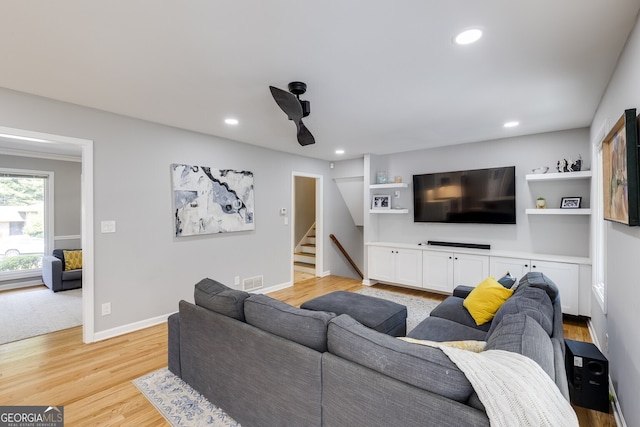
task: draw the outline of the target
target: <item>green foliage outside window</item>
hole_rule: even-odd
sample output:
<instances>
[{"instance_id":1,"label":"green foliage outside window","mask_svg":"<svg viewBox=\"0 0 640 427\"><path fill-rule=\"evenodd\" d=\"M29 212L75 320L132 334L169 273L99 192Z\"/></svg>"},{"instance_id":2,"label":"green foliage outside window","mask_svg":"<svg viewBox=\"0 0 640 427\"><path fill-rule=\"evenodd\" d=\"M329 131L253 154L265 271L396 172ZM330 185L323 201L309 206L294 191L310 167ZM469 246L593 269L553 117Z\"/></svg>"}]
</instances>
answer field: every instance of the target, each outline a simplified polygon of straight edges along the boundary
<instances>
[{"instance_id":1,"label":"green foliage outside window","mask_svg":"<svg viewBox=\"0 0 640 427\"><path fill-rule=\"evenodd\" d=\"M0 271L12 271L23 270L36 269L41 268L42 255L19 255L21 256L7 257L0 261Z\"/></svg>"}]
</instances>

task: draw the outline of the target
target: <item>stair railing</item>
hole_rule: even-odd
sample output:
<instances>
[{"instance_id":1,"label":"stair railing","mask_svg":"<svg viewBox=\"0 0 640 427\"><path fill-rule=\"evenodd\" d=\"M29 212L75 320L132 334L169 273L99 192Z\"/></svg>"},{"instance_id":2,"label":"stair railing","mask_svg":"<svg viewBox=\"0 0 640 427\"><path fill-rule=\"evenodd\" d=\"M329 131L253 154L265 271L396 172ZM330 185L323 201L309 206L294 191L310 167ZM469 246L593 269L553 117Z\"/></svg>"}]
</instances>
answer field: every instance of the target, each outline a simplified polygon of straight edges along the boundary
<instances>
[{"instance_id":1,"label":"stair railing","mask_svg":"<svg viewBox=\"0 0 640 427\"><path fill-rule=\"evenodd\" d=\"M340 251L345 257L350 264L361 278L364 278L363 274L352 259L338 240L333 234L329 234L331 235L329 236L336 245Z\"/></svg>"}]
</instances>

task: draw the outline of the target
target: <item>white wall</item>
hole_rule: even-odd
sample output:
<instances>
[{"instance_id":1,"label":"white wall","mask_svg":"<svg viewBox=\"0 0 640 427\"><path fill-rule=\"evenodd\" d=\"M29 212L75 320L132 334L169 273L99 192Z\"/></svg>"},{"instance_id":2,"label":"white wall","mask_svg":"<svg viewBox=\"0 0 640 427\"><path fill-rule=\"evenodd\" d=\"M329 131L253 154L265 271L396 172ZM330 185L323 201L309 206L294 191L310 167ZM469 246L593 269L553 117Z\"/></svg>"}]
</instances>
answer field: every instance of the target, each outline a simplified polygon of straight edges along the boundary
<instances>
[{"instance_id":1,"label":"white wall","mask_svg":"<svg viewBox=\"0 0 640 427\"><path fill-rule=\"evenodd\" d=\"M604 315L598 304L592 299L592 322L598 338L609 360L610 373L626 423L630 426L640 425L640 407L637 403L640 395L640 335L637 325L638 321L637 302L640 297L639 281L640 273L640 227L632 227L605 221L606 247L606 257L607 315ZM607 123L607 132L627 108L636 108L640 113L640 18L627 42L614 74L595 114L591 127L591 138L595 140L603 123ZM603 347L606 341L605 334L608 334L608 351Z\"/></svg>"},{"instance_id":2,"label":"white wall","mask_svg":"<svg viewBox=\"0 0 640 427\"><path fill-rule=\"evenodd\" d=\"M274 151L30 95L0 88L0 125L10 127L92 140L94 144L94 170L95 332L104 331L174 312L180 299L193 300L193 284L204 277L210 277L232 286L234 276L247 277L264 274L265 288L291 283L291 227L284 224L278 210L285 206L291 212L291 173L295 171L324 176L324 221L325 269L339 275L351 275L350 267L333 250L328 233L340 234L348 243L359 234L330 176L329 162ZM172 209L170 167L174 162L253 171L255 182L255 231L191 237L175 238ZM102 220L116 220L117 233L99 234ZM102 317L100 308L103 302L111 302L112 315Z\"/></svg>"},{"instance_id":3,"label":"white wall","mask_svg":"<svg viewBox=\"0 0 640 427\"><path fill-rule=\"evenodd\" d=\"M376 170L386 170L391 177L401 175L404 182L411 182L414 174L508 166L516 165L516 204L517 214L516 225L464 224L413 223L413 189L400 190L400 198L392 200L392 205L410 209L408 215L370 215L371 232L367 230L367 240L414 243L430 240L491 244L491 249L585 257L589 257L589 216L527 216L525 208L534 208L537 197L546 197L548 206L558 208L562 196L582 196L584 208L590 204L589 183L576 181L546 183L525 181L525 175L540 166L547 165L554 173L557 159L576 159L581 154L585 167L591 167L588 128L540 134L402 153L385 156L372 156L372 181Z\"/></svg>"}]
</instances>

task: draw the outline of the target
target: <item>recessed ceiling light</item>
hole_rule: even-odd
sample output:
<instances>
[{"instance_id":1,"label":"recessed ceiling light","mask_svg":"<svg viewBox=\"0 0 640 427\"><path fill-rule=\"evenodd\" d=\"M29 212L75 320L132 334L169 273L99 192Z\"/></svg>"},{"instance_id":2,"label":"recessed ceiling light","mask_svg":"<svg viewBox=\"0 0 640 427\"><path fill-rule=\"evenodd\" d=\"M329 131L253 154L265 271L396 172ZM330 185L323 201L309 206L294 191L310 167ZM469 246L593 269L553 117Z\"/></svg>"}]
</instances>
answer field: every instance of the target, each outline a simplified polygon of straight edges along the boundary
<instances>
[{"instance_id":1,"label":"recessed ceiling light","mask_svg":"<svg viewBox=\"0 0 640 427\"><path fill-rule=\"evenodd\" d=\"M477 41L481 38L482 34L481 30L477 28L472 28L474 29L469 29L462 32L457 35L454 39L454 43L461 45L465 45L473 43Z\"/></svg>"},{"instance_id":2,"label":"recessed ceiling light","mask_svg":"<svg viewBox=\"0 0 640 427\"><path fill-rule=\"evenodd\" d=\"M503 127L504 126L506 128L510 128L515 127L519 125L519 122L517 121L511 121L504 123Z\"/></svg>"},{"instance_id":3,"label":"recessed ceiling light","mask_svg":"<svg viewBox=\"0 0 640 427\"><path fill-rule=\"evenodd\" d=\"M336 154L340 155L345 153L346 152L342 149L337 149L336 151L335 149L335 154Z\"/></svg>"},{"instance_id":4,"label":"recessed ceiling light","mask_svg":"<svg viewBox=\"0 0 640 427\"><path fill-rule=\"evenodd\" d=\"M229 125L236 125L240 122L237 119L233 118L227 118L226 120L225 118L225 123Z\"/></svg>"}]
</instances>

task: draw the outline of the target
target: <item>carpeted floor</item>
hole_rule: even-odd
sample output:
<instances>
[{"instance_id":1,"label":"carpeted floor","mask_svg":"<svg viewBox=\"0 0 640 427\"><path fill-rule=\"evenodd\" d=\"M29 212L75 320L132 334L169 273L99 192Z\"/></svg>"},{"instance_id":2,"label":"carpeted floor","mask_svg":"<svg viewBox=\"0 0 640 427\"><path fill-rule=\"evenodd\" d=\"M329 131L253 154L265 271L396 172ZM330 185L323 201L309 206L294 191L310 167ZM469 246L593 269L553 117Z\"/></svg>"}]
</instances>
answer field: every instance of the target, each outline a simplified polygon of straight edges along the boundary
<instances>
[{"instance_id":1,"label":"carpeted floor","mask_svg":"<svg viewBox=\"0 0 640 427\"><path fill-rule=\"evenodd\" d=\"M2 344L77 326L82 325L82 289L63 291L54 293L44 285L40 288L21 291L12 291L0 292L0 344Z\"/></svg>"},{"instance_id":2,"label":"carpeted floor","mask_svg":"<svg viewBox=\"0 0 640 427\"><path fill-rule=\"evenodd\" d=\"M167 420L173 426L199 426L233 427L241 426L221 409L210 402L178 377L174 375L165 368L154 372L133 381L136 386ZM422 320L427 317L432 309L440 303L436 300L431 300L370 288L365 288L357 292L359 293L393 301L407 306L408 315L407 322L407 331L411 330Z\"/></svg>"}]
</instances>

